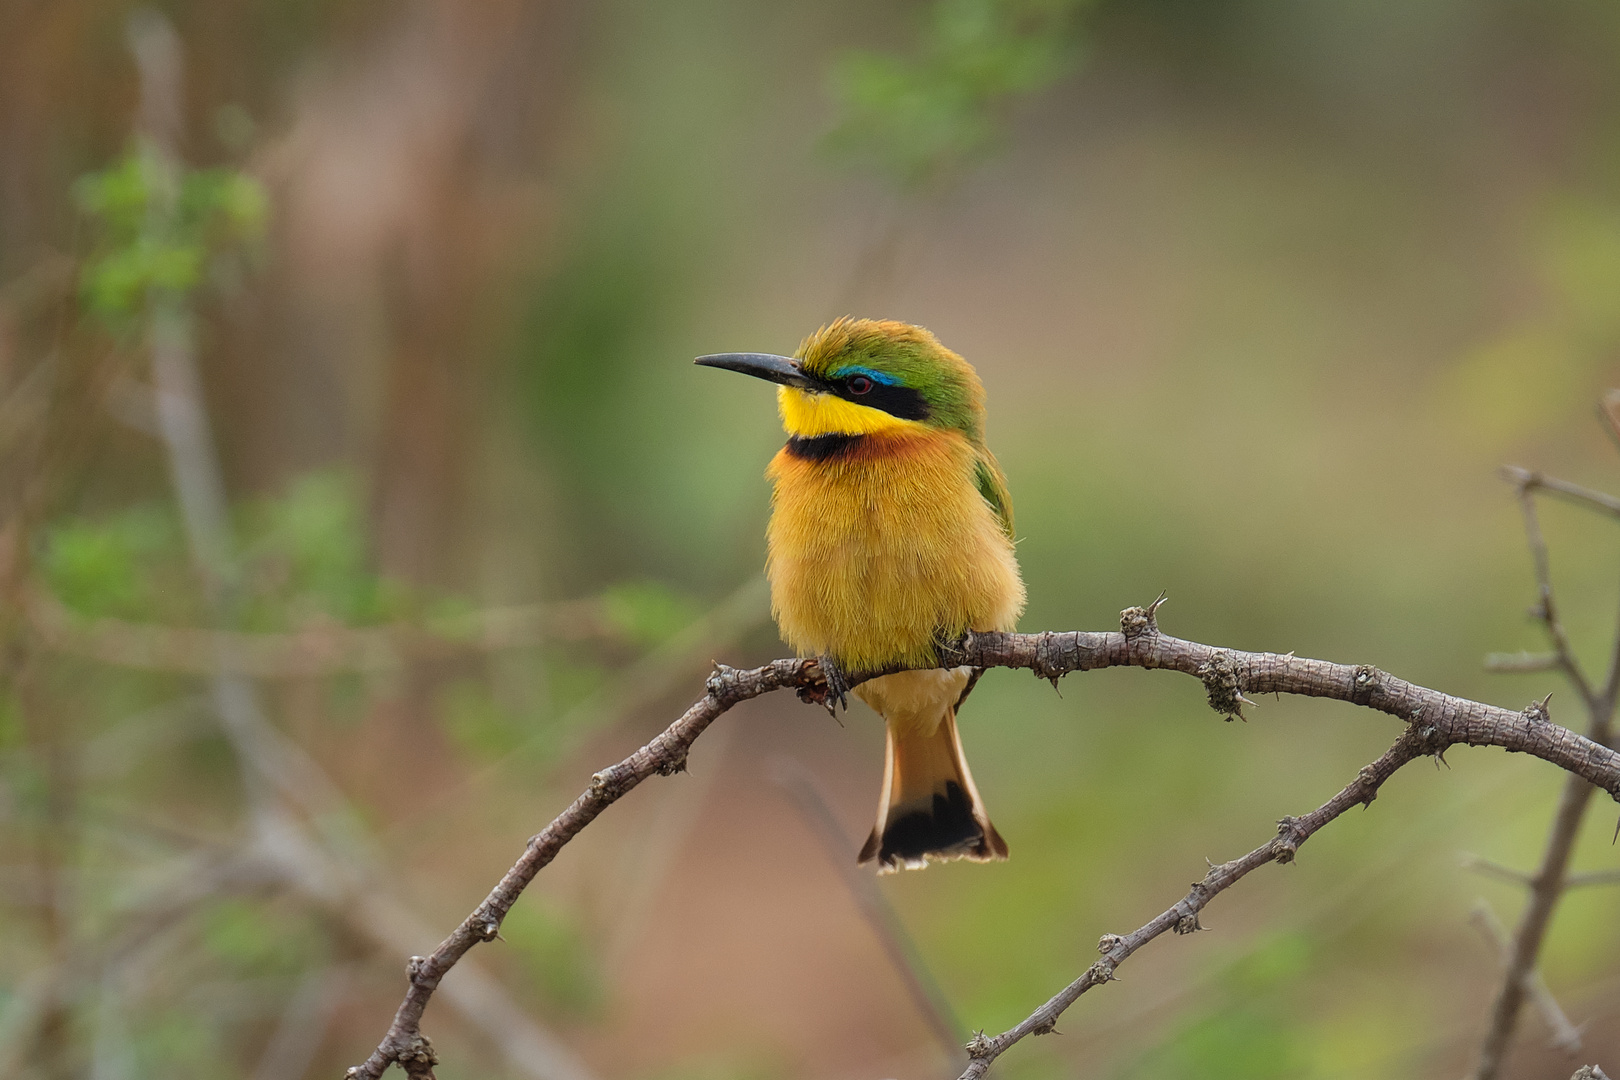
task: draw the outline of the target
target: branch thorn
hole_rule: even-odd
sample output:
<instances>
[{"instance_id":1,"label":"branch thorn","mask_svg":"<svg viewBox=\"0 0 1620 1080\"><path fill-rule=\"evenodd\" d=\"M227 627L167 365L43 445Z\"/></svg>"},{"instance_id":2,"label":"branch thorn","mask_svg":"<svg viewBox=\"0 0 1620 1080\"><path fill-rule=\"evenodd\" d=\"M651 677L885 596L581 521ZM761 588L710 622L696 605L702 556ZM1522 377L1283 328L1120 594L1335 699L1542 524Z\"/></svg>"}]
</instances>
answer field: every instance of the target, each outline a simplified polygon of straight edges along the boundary
<instances>
[{"instance_id":1,"label":"branch thorn","mask_svg":"<svg viewBox=\"0 0 1620 1080\"><path fill-rule=\"evenodd\" d=\"M1533 723L1550 723L1550 714L1547 707L1553 693L1549 694L1538 702L1533 702L1522 711L1526 719Z\"/></svg>"},{"instance_id":2,"label":"branch thorn","mask_svg":"<svg viewBox=\"0 0 1620 1080\"><path fill-rule=\"evenodd\" d=\"M1128 640L1149 634L1157 635L1159 631L1156 620L1156 612L1166 601L1166 595L1162 590L1158 597L1145 608L1135 606L1122 610L1120 614L1121 631Z\"/></svg>"},{"instance_id":3,"label":"branch thorn","mask_svg":"<svg viewBox=\"0 0 1620 1080\"><path fill-rule=\"evenodd\" d=\"M736 670L723 663L715 662L712 673L706 681L705 686L707 693L718 700L724 700L728 684L734 681Z\"/></svg>"}]
</instances>

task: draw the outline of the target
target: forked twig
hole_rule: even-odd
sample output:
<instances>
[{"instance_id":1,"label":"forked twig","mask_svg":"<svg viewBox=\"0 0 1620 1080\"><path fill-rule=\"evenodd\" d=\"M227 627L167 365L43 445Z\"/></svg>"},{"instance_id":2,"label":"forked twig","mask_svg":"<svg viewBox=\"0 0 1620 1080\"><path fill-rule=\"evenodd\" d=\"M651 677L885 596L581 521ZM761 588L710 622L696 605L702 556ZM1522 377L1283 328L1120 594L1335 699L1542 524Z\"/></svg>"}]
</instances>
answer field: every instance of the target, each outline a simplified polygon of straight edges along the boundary
<instances>
[{"instance_id":1,"label":"forked twig","mask_svg":"<svg viewBox=\"0 0 1620 1080\"><path fill-rule=\"evenodd\" d=\"M1552 1002L1554 1044L1574 1052L1580 1044L1578 1031L1564 1019L1562 1029L1554 1020L1563 1016L1557 1006L1536 973L1538 958L1551 920L1562 897L1574 884L1596 884L1608 879L1602 874L1571 878L1568 867L1594 789L1573 774L1566 779L1540 865L1534 874L1518 875L1498 867L1527 887L1531 896L1507 947L1505 969L1491 1012L1472 1080L1495 1080L1501 1070L1527 996L1539 1000L1544 1014ZM1554 603L1549 555L1536 510L1535 492L1545 491L1602 513L1620 517L1620 499L1522 468L1508 467L1502 472L1516 487L1524 519L1526 541L1532 555L1539 600L1534 610L1554 648L1546 662L1486 663L1496 671L1561 670L1574 688L1588 714L1587 735L1596 743L1608 745L1620 686L1620 627L1616 633L1603 686L1594 688L1575 657ZM1614 427L1613 394L1603 409L1603 417Z\"/></svg>"},{"instance_id":2,"label":"forked twig","mask_svg":"<svg viewBox=\"0 0 1620 1080\"><path fill-rule=\"evenodd\" d=\"M1620 498L1533 471L1514 466L1503 467L1502 475L1522 489L1531 491L1540 490L1605 514L1620 518Z\"/></svg>"},{"instance_id":3,"label":"forked twig","mask_svg":"<svg viewBox=\"0 0 1620 1080\"><path fill-rule=\"evenodd\" d=\"M1542 532L1534 498L1534 486L1522 482L1517 489L1523 517L1526 540L1531 552L1537 581L1538 601L1532 612L1542 624L1552 645L1556 666L1564 673L1588 707L1596 702L1595 692L1576 658L1559 615L1551 577L1549 552Z\"/></svg>"}]
</instances>

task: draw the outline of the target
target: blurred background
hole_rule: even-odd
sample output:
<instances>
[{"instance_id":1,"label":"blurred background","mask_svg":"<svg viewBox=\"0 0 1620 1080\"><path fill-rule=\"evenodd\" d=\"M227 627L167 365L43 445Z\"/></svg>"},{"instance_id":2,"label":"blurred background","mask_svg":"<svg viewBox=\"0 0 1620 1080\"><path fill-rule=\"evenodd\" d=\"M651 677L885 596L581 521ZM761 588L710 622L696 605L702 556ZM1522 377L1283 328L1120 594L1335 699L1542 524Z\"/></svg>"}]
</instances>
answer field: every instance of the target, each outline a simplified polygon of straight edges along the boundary
<instances>
[{"instance_id":1,"label":"blurred background","mask_svg":"<svg viewBox=\"0 0 1620 1080\"><path fill-rule=\"evenodd\" d=\"M1595 0L1289 4L1280 0L993 0L321 2L10 2L0 19L0 1075L45 1079L336 1077L375 1047L402 995L404 957L431 950L595 771L642 744L699 694L712 660L747 666L781 655L763 591L764 465L782 439L767 386L690 366L705 351L791 351L806 332L845 312L922 322L976 365L990 391L990 440L1011 480L1030 602L1023 629L1105 629L1164 589L1166 632L1222 645L1371 663L1420 683L1516 708L1551 691L1556 722L1586 725L1555 675L1487 675L1484 653L1541 648L1530 562L1504 462L1620 488L1620 456L1593 411L1620 373L1620 8ZM773 1080L954 1075L946 1030L1007 1028L1092 963L1099 934L1128 932L1171 904L1205 868L1265 842L1275 819L1320 805L1399 733L1393 719L1329 703L1267 699L1242 723L1221 723L1193 679L1127 669L1044 683L1007 670L986 675L962 719L976 778L1013 859L863 880L846 874L876 806L883 737L861 704L840 724L783 693L737 707L696 744L689 775L649 782L610 810L536 879L503 930L450 977L425 1017L449 1078ZM1540 761L1457 747L1445 767L1416 763L1282 867L1263 869L1207 909L1205 933L1153 943L1110 985L995 1065L1001 1077L1403 1077L1461 1075L1474 1055L1500 962L1469 916L1481 899L1511 927L1523 890L1463 868L1467 855L1532 869L1563 777ZM1575 891L1555 919L1542 971L1598 1062L1620 1067L1620 893ZM1616 623L1615 525L1551 504L1544 521L1576 651L1601 670ZM1509 1075L1566 1078L1578 1062L1549 1050L1543 1018L1527 1009ZM1595 808L1574 869L1617 868L1611 807ZM873 884L900 933L862 913ZM937 987L931 1016L907 980Z\"/></svg>"}]
</instances>

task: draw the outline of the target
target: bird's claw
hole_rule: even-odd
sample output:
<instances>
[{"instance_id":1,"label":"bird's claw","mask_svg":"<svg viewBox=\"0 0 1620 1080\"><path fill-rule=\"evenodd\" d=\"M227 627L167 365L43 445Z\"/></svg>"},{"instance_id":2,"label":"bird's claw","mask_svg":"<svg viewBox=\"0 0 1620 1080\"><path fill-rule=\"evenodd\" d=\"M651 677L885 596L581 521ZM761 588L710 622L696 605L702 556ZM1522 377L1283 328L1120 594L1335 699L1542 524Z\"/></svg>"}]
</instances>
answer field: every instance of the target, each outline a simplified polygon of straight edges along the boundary
<instances>
[{"instance_id":1,"label":"bird's claw","mask_svg":"<svg viewBox=\"0 0 1620 1080\"><path fill-rule=\"evenodd\" d=\"M845 676L835 661L830 656L817 656L814 661L822 679L822 685L800 689L801 700L823 705L830 714L836 718L838 706L842 706L847 711L850 686Z\"/></svg>"}]
</instances>

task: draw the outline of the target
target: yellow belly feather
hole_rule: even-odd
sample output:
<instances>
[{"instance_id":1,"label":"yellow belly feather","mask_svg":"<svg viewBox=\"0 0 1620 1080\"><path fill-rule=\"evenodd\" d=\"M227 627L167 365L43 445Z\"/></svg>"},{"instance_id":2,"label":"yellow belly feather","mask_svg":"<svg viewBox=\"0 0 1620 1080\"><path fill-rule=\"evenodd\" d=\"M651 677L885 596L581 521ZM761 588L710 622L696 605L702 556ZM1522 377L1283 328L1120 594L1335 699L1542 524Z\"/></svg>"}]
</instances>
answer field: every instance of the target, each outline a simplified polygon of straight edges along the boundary
<instances>
[{"instance_id":1,"label":"yellow belly feather","mask_svg":"<svg viewBox=\"0 0 1620 1080\"><path fill-rule=\"evenodd\" d=\"M809 462L780 451L767 471L775 486L767 568L775 617L786 640L803 654L827 654L849 670L867 670L895 663L927 664L935 658L935 635L954 636L968 629L1011 629L1025 602L1012 544L974 484L974 449L963 435L897 419L874 410L839 401L874 426L861 450L845 458Z\"/></svg>"}]
</instances>

